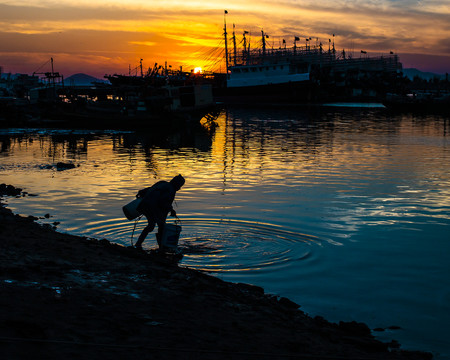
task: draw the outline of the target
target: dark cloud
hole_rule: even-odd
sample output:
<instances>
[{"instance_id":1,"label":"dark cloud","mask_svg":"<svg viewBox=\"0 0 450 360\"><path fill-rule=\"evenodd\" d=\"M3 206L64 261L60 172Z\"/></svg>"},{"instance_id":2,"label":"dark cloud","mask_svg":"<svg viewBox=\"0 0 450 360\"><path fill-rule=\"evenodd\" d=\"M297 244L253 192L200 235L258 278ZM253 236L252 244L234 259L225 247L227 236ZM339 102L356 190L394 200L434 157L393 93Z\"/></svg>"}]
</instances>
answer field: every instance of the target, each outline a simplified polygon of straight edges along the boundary
<instances>
[{"instance_id":1,"label":"dark cloud","mask_svg":"<svg viewBox=\"0 0 450 360\"><path fill-rule=\"evenodd\" d=\"M444 55L450 56L450 39L442 39L438 41L436 46L437 48L436 50L440 53ZM450 66L450 62L449 60L449 64Z\"/></svg>"},{"instance_id":2,"label":"dark cloud","mask_svg":"<svg viewBox=\"0 0 450 360\"><path fill-rule=\"evenodd\" d=\"M127 6L109 6L87 7L63 4L50 7L41 7L29 5L23 6L0 4L0 21L10 22L29 21L27 22L42 21L66 21L71 22L79 20L92 20L115 21L132 20L137 22L142 21L179 19L182 14L192 16L200 16L206 13L197 9L191 9L182 11L173 9L168 9L164 11L153 10L150 8L143 8Z\"/></svg>"}]
</instances>

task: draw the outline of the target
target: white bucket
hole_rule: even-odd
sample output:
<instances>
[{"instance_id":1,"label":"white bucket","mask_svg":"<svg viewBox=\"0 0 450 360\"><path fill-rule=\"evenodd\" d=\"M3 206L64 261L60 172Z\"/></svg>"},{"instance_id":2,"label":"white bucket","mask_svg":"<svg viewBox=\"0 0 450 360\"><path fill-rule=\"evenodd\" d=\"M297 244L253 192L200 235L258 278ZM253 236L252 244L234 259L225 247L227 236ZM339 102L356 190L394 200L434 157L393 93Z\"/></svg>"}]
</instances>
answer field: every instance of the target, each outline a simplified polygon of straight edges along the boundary
<instances>
[{"instance_id":1,"label":"white bucket","mask_svg":"<svg viewBox=\"0 0 450 360\"><path fill-rule=\"evenodd\" d=\"M181 225L173 224L169 224L165 223L161 241L161 246L165 248L176 250L177 248L180 235L182 229Z\"/></svg>"},{"instance_id":2,"label":"white bucket","mask_svg":"<svg viewBox=\"0 0 450 360\"><path fill-rule=\"evenodd\" d=\"M124 213L128 220L132 220L136 218L141 215L141 211L140 213L137 209L142 200L142 198L137 198L135 199L126 205L122 208Z\"/></svg>"}]
</instances>

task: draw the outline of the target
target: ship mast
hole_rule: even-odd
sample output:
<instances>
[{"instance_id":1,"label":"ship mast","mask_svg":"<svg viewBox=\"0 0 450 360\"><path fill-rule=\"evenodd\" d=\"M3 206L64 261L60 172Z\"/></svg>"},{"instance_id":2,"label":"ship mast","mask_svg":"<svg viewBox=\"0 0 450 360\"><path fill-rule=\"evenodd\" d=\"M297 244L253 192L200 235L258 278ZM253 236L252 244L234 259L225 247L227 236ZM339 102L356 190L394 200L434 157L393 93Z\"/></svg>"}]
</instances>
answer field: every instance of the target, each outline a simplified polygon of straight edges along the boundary
<instances>
[{"instance_id":1,"label":"ship mast","mask_svg":"<svg viewBox=\"0 0 450 360\"><path fill-rule=\"evenodd\" d=\"M263 52L263 56L265 56L266 50L266 46L265 35L263 30L261 30L262 36L262 40Z\"/></svg>"},{"instance_id":2,"label":"ship mast","mask_svg":"<svg viewBox=\"0 0 450 360\"><path fill-rule=\"evenodd\" d=\"M247 45L246 38L246 34L248 34L248 31L244 31L243 36L243 48L244 46L243 54L243 63L244 61L247 65L248 63L248 61L249 55L247 51Z\"/></svg>"},{"instance_id":3,"label":"ship mast","mask_svg":"<svg viewBox=\"0 0 450 360\"><path fill-rule=\"evenodd\" d=\"M234 66L238 65L237 64L237 52L236 43L235 28L235 24L233 24L233 35L232 40L233 38L234 54Z\"/></svg>"},{"instance_id":4,"label":"ship mast","mask_svg":"<svg viewBox=\"0 0 450 360\"><path fill-rule=\"evenodd\" d=\"M227 37L226 20L226 14L228 14L228 11L226 10L224 10L224 32L225 48L226 66L226 74L228 74L228 50Z\"/></svg>"}]
</instances>

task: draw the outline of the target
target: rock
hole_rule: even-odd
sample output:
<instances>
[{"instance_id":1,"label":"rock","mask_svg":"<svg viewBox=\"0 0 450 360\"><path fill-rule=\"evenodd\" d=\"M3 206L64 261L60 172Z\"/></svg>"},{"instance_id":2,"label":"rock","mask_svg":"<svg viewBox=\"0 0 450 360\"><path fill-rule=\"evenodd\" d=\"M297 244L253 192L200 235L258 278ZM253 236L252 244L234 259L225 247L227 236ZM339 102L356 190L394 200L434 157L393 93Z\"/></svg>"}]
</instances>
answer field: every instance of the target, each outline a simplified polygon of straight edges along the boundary
<instances>
[{"instance_id":1,"label":"rock","mask_svg":"<svg viewBox=\"0 0 450 360\"><path fill-rule=\"evenodd\" d=\"M15 196L17 196L21 194L22 190L21 188L17 188L11 185L7 185L3 183L1 184L0 185L0 195Z\"/></svg>"},{"instance_id":2,"label":"rock","mask_svg":"<svg viewBox=\"0 0 450 360\"><path fill-rule=\"evenodd\" d=\"M400 326L392 325L393 326L389 326L388 329L391 330L399 330L402 328Z\"/></svg>"},{"instance_id":3,"label":"rock","mask_svg":"<svg viewBox=\"0 0 450 360\"><path fill-rule=\"evenodd\" d=\"M371 333L370 329L367 325L363 323L359 323L355 321L349 322L345 322L341 321L340 323L339 321L339 328L344 331L350 334L355 335L371 335Z\"/></svg>"},{"instance_id":4,"label":"rock","mask_svg":"<svg viewBox=\"0 0 450 360\"><path fill-rule=\"evenodd\" d=\"M264 294L264 289L261 287L254 285L243 283L236 283L237 287L241 289L243 291L250 293L254 293L262 295Z\"/></svg>"},{"instance_id":5,"label":"rock","mask_svg":"<svg viewBox=\"0 0 450 360\"><path fill-rule=\"evenodd\" d=\"M287 308L293 309L297 309L301 306L297 304L289 299L285 297L281 297L278 301L281 305Z\"/></svg>"},{"instance_id":6,"label":"rock","mask_svg":"<svg viewBox=\"0 0 450 360\"><path fill-rule=\"evenodd\" d=\"M72 163L68 163L58 162L56 165L56 169L59 171L70 169L76 168L74 167L76 166Z\"/></svg>"}]
</instances>

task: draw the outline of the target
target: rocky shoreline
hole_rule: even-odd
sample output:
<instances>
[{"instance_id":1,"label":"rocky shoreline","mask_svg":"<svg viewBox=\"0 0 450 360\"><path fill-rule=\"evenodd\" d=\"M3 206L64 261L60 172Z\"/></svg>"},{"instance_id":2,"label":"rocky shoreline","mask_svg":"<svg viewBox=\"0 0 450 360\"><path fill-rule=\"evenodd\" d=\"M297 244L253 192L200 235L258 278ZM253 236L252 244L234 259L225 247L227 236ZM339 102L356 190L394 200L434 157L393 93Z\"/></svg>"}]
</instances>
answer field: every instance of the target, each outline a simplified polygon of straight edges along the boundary
<instances>
[{"instance_id":1,"label":"rocky shoreline","mask_svg":"<svg viewBox=\"0 0 450 360\"><path fill-rule=\"evenodd\" d=\"M57 232L54 227L37 223L35 217L15 215L1 203L0 210L0 351L3 359L135 359L410 359L432 359L431 353L401 350L398 342L384 343L375 339L366 324L353 322L331 323L320 317L311 317L299 310L300 306L286 298L266 294L262 288L253 285L230 283L197 271L179 266L165 257L124 247L105 240L90 239ZM3 184L0 188L0 201L2 196L25 196L21 189Z\"/></svg>"}]
</instances>

